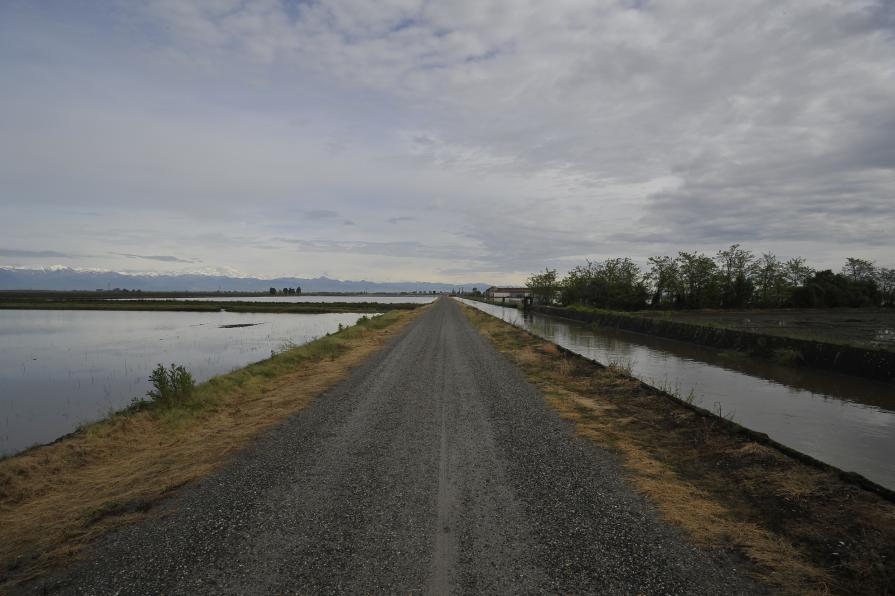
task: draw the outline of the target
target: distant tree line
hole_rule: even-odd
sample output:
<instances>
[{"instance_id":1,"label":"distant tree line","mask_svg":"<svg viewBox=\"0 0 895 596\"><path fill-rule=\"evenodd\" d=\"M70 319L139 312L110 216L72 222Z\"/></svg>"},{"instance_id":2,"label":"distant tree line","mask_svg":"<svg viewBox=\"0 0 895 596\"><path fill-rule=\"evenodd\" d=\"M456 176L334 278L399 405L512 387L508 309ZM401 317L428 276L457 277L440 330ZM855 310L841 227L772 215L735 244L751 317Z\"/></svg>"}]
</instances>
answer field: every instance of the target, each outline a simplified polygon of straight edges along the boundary
<instances>
[{"instance_id":1,"label":"distant tree line","mask_svg":"<svg viewBox=\"0 0 895 596\"><path fill-rule=\"evenodd\" d=\"M526 284L536 303L555 303L631 310L651 307L663 309L738 308L771 308L790 307L809 308L879 306L895 306L895 270L858 258L848 258L840 272L813 270L800 256L782 261L770 252L758 256L736 244L711 256L701 253L680 251L677 256L658 256L649 258L646 270L627 257L587 262L572 268L564 278L558 278L556 270L546 269L530 276Z\"/></svg>"},{"instance_id":2,"label":"distant tree line","mask_svg":"<svg viewBox=\"0 0 895 596\"><path fill-rule=\"evenodd\" d=\"M301 295L301 288L299 287L293 288L285 287L280 291L284 295ZM269 295L275 295L278 293L277 288L273 287L269 287Z\"/></svg>"}]
</instances>

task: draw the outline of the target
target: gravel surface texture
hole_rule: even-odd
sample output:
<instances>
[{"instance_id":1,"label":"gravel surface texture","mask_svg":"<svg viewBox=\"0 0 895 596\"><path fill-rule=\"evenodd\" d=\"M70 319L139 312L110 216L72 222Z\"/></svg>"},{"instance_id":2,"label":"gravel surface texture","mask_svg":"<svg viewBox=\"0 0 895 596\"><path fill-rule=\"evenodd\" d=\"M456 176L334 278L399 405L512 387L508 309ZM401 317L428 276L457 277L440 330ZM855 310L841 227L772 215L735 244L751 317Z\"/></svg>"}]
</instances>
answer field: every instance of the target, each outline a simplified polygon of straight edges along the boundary
<instances>
[{"instance_id":1,"label":"gravel surface texture","mask_svg":"<svg viewBox=\"0 0 895 596\"><path fill-rule=\"evenodd\" d=\"M237 455L226 468L182 490L144 521L109 534L72 568L26 587L27 592L102 594L465 593L737 594L764 591L740 575L726 555L695 549L677 531L659 520L654 510L627 485L616 457L574 434L516 369L475 331L452 300L441 299L346 380Z\"/></svg>"}]
</instances>

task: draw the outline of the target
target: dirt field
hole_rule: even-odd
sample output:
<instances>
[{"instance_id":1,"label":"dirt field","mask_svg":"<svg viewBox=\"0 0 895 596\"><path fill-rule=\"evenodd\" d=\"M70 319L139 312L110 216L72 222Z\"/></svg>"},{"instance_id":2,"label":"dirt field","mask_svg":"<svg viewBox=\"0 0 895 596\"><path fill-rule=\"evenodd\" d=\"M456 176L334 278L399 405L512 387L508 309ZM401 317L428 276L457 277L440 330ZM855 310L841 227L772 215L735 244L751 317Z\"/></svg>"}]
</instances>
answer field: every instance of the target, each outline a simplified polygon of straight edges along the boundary
<instances>
[{"instance_id":1,"label":"dirt field","mask_svg":"<svg viewBox=\"0 0 895 596\"><path fill-rule=\"evenodd\" d=\"M722 310L640 312L631 314L654 318L666 318L678 321L749 331L760 333L865 347L895 350L895 309L855 309L843 308L818 310L794 309L728 311Z\"/></svg>"}]
</instances>

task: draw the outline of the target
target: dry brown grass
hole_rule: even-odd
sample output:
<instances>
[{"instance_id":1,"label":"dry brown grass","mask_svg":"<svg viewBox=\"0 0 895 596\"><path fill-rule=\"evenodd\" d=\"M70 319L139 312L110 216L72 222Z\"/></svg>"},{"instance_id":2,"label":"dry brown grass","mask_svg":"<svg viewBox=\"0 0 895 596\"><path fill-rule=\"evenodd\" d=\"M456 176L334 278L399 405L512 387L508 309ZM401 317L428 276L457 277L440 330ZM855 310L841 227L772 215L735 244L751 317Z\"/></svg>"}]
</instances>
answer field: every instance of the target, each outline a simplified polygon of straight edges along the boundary
<instances>
[{"instance_id":1,"label":"dry brown grass","mask_svg":"<svg viewBox=\"0 0 895 596\"><path fill-rule=\"evenodd\" d=\"M35 448L0 462L0 591L71 560L84 546L112 528L141 518L154 504L180 486L210 473L258 434L298 410L343 378L423 309L392 312L367 325L349 328L345 331L215 379L198 387L202 407L170 412L146 410L114 417L90 426L54 444Z\"/></svg>"},{"instance_id":2,"label":"dry brown grass","mask_svg":"<svg viewBox=\"0 0 895 596\"><path fill-rule=\"evenodd\" d=\"M579 434L620 454L633 486L651 500L664 518L684 529L701 546L735 551L747 559L752 574L784 593L892 594L895 590L895 504L840 479L835 473L810 466L738 432L715 418L702 416L615 368L601 367L577 356L565 354L553 345L467 306L463 309L482 334L519 366L561 416L573 423Z\"/></svg>"}]
</instances>

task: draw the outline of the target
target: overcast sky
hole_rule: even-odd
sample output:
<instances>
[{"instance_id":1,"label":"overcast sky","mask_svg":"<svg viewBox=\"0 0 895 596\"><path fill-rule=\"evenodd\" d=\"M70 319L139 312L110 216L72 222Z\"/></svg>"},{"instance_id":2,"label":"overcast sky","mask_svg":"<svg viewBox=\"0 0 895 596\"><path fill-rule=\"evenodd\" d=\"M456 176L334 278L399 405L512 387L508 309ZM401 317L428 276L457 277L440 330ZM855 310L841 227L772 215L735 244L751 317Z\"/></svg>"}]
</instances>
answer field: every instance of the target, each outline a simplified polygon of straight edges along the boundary
<instances>
[{"instance_id":1,"label":"overcast sky","mask_svg":"<svg viewBox=\"0 0 895 596\"><path fill-rule=\"evenodd\" d=\"M680 249L713 252L732 243L837 269L846 256L862 256L895 266L895 3L862 1L503 0L149 1L1 0L0 22L0 265L88 267L124 271L195 272L400 280L520 282L531 271L548 266L565 270L587 258L673 254Z\"/></svg>"}]
</instances>

